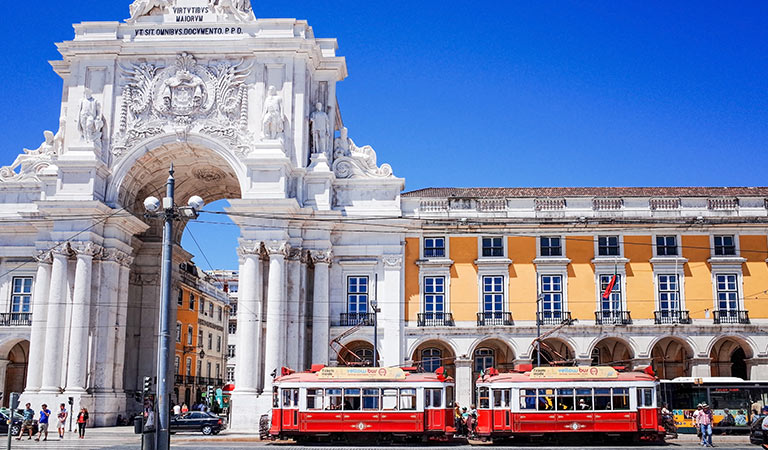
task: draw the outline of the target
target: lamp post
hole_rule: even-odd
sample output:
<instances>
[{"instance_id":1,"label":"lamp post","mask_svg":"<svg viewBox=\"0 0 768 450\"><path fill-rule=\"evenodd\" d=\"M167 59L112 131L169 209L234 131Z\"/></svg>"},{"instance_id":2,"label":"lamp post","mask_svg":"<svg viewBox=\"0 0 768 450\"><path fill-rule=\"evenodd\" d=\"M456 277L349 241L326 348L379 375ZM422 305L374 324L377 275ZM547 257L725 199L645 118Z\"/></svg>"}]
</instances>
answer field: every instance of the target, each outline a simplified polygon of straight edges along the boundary
<instances>
[{"instance_id":1,"label":"lamp post","mask_svg":"<svg viewBox=\"0 0 768 450\"><path fill-rule=\"evenodd\" d=\"M377 348L378 340L378 329L377 316L380 311L378 307L377 296L378 278L378 274L375 274L374 279L374 285L373 298L370 302L371 308L373 312L373 324L374 328L373 349L373 366L378 368L378 352Z\"/></svg>"},{"instance_id":2,"label":"lamp post","mask_svg":"<svg viewBox=\"0 0 768 450\"><path fill-rule=\"evenodd\" d=\"M170 297L171 287L172 255L172 240L173 222L185 218L189 219L197 218L198 212L204 205L203 199L195 195L189 199L188 207L178 208L174 202L175 183L173 165L171 164L166 186L166 196L161 201L154 197L145 198L144 205L147 212L146 218L158 218L164 221L162 248L160 313L157 364L157 404L156 450L170 450L170 409L169 400L172 384L168 378L169 374L170 356L173 351L170 329L170 318L172 313Z\"/></svg>"},{"instance_id":3,"label":"lamp post","mask_svg":"<svg viewBox=\"0 0 768 450\"><path fill-rule=\"evenodd\" d=\"M544 298L543 294L539 294L536 301L537 305L537 312L536 316L537 328L537 367L541 367L541 343L540 339L541 335L541 304Z\"/></svg>"}]
</instances>

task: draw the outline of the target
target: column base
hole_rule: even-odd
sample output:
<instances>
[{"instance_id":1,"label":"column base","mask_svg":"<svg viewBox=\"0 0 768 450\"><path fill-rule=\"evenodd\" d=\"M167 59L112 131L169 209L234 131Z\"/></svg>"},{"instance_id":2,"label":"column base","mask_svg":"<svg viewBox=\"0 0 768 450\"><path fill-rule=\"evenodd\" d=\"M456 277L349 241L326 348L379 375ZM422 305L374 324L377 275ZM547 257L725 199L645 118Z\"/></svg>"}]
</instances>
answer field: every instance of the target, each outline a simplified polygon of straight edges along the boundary
<instances>
[{"instance_id":1,"label":"column base","mask_svg":"<svg viewBox=\"0 0 768 450\"><path fill-rule=\"evenodd\" d=\"M272 395L264 393L260 394L253 392L239 392L235 391L232 395L230 402L232 412L231 416L230 429L236 431L258 433L260 420L262 416L270 413L272 406Z\"/></svg>"}]
</instances>

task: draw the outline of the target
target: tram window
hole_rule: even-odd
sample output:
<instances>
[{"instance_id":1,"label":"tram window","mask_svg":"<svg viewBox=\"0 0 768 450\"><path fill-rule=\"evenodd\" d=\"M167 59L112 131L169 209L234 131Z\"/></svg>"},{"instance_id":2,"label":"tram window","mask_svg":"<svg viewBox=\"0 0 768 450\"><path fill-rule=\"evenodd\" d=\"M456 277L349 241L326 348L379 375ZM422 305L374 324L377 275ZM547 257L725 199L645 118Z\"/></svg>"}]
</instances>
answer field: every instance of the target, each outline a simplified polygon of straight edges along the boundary
<instances>
[{"instance_id":1,"label":"tram window","mask_svg":"<svg viewBox=\"0 0 768 450\"><path fill-rule=\"evenodd\" d=\"M307 389L307 409L312 410L323 410L323 389Z\"/></svg>"},{"instance_id":2,"label":"tram window","mask_svg":"<svg viewBox=\"0 0 768 450\"><path fill-rule=\"evenodd\" d=\"M507 389L493 389L493 399L494 405L493 403L494 408L508 408L510 401L510 391Z\"/></svg>"},{"instance_id":3,"label":"tram window","mask_svg":"<svg viewBox=\"0 0 768 450\"><path fill-rule=\"evenodd\" d=\"M647 388L637 388L638 407L653 407L653 389Z\"/></svg>"},{"instance_id":4,"label":"tram window","mask_svg":"<svg viewBox=\"0 0 768 450\"><path fill-rule=\"evenodd\" d=\"M557 410L565 410L570 411L574 410L574 389L557 389Z\"/></svg>"},{"instance_id":5,"label":"tram window","mask_svg":"<svg viewBox=\"0 0 768 450\"><path fill-rule=\"evenodd\" d=\"M478 390L478 396L479 408L484 409L490 409L489 388L485 387L480 387Z\"/></svg>"},{"instance_id":6,"label":"tram window","mask_svg":"<svg viewBox=\"0 0 768 450\"><path fill-rule=\"evenodd\" d=\"M342 410L342 389L326 389L325 402L325 408L328 410Z\"/></svg>"},{"instance_id":7,"label":"tram window","mask_svg":"<svg viewBox=\"0 0 768 450\"><path fill-rule=\"evenodd\" d=\"M275 387L273 389L273 408L278 408L279 406L279 396L278 389L279 388Z\"/></svg>"},{"instance_id":8,"label":"tram window","mask_svg":"<svg viewBox=\"0 0 768 450\"><path fill-rule=\"evenodd\" d=\"M405 410L416 410L416 389L400 389L400 400L399 409L404 411Z\"/></svg>"},{"instance_id":9,"label":"tram window","mask_svg":"<svg viewBox=\"0 0 768 450\"><path fill-rule=\"evenodd\" d=\"M383 389L382 404L382 409L386 411L396 411L398 403L398 389Z\"/></svg>"},{"instance_id":10,"label":"tram window","mask_svg":"<svg viewBox=\"0 0 768 450\"><path fill-rule=\"evenodd\" d=\"M611 410L611 388L596 388L594 391L594 409L599 411L604 410Z\"/></svg>"},{"instance_id":11,"label":"tram window","mask_svg":"<svg viewBox=\"0 0 768 450\"><path fill-rule=\"evenodd\" d=\"M282 402L283 408L290 408L293 406L292 399L292 389L283 389L282 392Z\"/></svg>"},{"instance_id":12,"label":"tram window","mask_svg":"<svg viewBox=\"0 0 768 450\"><path fill-rule=\"evenodd\" d=\"M554 410L555 400L555 391L552 389L538 389L538 410Z\"/></svg>"},{"instance_id":13,"label":"tram window","mask_svg":"<svg viewBox=\"0 0 768 450\"><path fill-rule=\"evenodd\" d=\"M442 408L442 389L425 389L425 408Z\"/></svg>"},{"instance_id":14,"label":"tram window","mask_svg":"<svg viewBox=\"0 0 768 450\"><path fill-rule=\"evenodd\" d=\"M536 410L536 390L532 389L520 389L520 406L521 410Z\"/></svg>"},{"instance_id":15,"label":"tram window","mask_svg":"<svg viewBox=\"0 0 768 450\"><path fill-rule=\"evenodd\" d=\"M575 390L576 396L576 409L584 411L592 410L592 405L593 401L592 396L592 388L581 388Z\"/></svg>"},{"instance_id":16,"label":"tram window","mask_svg":"<svg viewBox=\"0 0 768 450\"><path fill-rule=\"evenodd\" d=\"M613 388L613 410L629 410L629 388Z\"/></svg>"},{"instance_id":17,"label":"tram window","mask_svg":"<svg viewBox=\"0 0 768 450\"><path fill-rule=\"evenodd\" d=\"M356 411L361 409L361 389L344 389L344 410L351 411Z\"/></svg>"},{"instance_id":18,"label":"tram window","mask_svg":"<svg viewBox=\"0 0 768 450\"><path fill-rule=\"evenodd\" d=\"M363 389L363 410L379 410L379 389L373 388Z\"/></svg>"},{"instance_id":19,"label":"tram window","mask_svg":"<svg viewBox=\"0 0 768 450\"><path fill-rule=\"evenodd\" d=\"M453 407L455 398L454 395L454 387L452 386L447 386L446 389L446 407L449 408Z\"/></svg>"}]
</instances>

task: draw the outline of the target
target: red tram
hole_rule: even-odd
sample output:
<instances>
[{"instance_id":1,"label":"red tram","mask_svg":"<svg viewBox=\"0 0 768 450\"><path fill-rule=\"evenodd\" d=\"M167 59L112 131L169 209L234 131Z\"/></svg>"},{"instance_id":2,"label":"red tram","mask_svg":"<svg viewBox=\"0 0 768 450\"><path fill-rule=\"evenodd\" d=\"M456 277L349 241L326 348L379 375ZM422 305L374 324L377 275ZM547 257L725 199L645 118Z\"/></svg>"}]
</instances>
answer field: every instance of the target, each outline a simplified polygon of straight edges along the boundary
<instances>
[{"instance_id":1,"label":"red tram","mask_svg":"<svg viewBox=\"0 0 768 450\"><path fill-rule=\"evenodd\" d=\"M662 440L665 434L657 401L659 384L655 377L644 372L621 372L609 367L540 367L527 372L499 373L493 370L477 380L478 417L477 434L484 439L503 439L515 437L537 437L567 433L595 434L633 439Z\"/></svg>"},{"instance_id":2,"label":"red tram","mask_svg":"<svg viewBox=\"0 0 768 450\"><path fill-rule=\"evenodd\" d=\"M436 373L410 373L399 368L343 367L333 368L315 367L309 372L287 374L276 379L273 386L273 407L270 434L275 439L293 439L300 443L313 440L386 442L396 440L417 439L423 441L431 439L446 439L454 434L452 409L455 385L452 378L443 376L441 369Z\"/></svg>"}]
</instances>

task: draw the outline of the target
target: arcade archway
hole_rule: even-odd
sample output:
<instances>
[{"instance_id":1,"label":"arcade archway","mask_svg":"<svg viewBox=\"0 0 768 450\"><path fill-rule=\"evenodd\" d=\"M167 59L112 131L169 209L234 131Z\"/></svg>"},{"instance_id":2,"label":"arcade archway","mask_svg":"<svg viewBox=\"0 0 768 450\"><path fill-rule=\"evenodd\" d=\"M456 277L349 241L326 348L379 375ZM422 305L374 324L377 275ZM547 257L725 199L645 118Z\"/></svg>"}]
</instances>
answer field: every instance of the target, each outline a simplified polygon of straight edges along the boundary
<instances>
[{"instance_id":1,"label":"arcade archway","mask_svg":"<svg viewBox=\"0 0 768 450\"><path fill-rule=\"evenodd\" d=\"M5 394L2 399L2 403L3 407L8 407L9 403L10 393L13 392L22 393L26 385L26 379L29 356L29 341L25 340L21 340L15 343L10 343L11 348L3 357L0 361L0 364L5 365L3 391Z\"/></svg>"},{"instance_id":2,"label":"arcade archway","mask_svg":"<svg viewBox=\"0 0 768 450\"><path fill-rule=\"evenodd\" d=\"M433 372L440 367L444 367L448 375L455 377L455 355L453 350L450 345L439 340L429 340L419 345L414 351L411 357L413 364L425 372Z\"/></svg>"},{"instance_id":3,"label":"arcade archway","mask_svg":"<svg viewBox=\"0 0 768 450\"><path fill-rule=\"evenodd\" d=\"M374 356L373 346L371 342L357 340L344 345L346 346L340 350L337 356L337 362L339 366L373 366Z\"/></svg>"},{"instance_id":4,"label":"arcade archway","mask_svg":"<svg viewBox=\"0 0 768 450\"><path fill-rule=\"evenodd\" d=\"M712 377L735 377L748 380L750 376L746 361L753 356L749 345L735 338L725 337L716 341L711 351L710 356L712 360L711 365Z\"/></svg>"},{"instance_id":5,"label":"arcade archway","mask_svg":"<svg viewBox=\"0 0 768 450\"><path fill-rule=\"evenodd\" d=\"M592 361L592 366L615 365L623 365L629 367L634 357L631 347L623 340L614 337L609 337L601 340L596 344L591 353Z\"/></svg>"},{"instance_id":6,"label":"arcade archway","mask_svg":"<svg viewBox=\"0 0 768 450\"><path fill-rule=\"evenodd\" d=\"M555 338L543 339L541 345L541 366L547 366L552 365L556 366L561 365L571 365L575 364L575 353L571 345L561 339ZM532 353L532 361L534 366L538 365L539 355L536 343L533 343L534 347Z\"/></svg>"},{"instance_id":7,"label":"arcade archway","mask_svg":"<svg viewBox=\"0 0 768 450\"><path fill-rule=\"evenodd\" d=\"M691 370L691 366L690 361L693 355L693 352L688 344L681 339L672 337L666 337L657 342L654 346L651 353L652 359L652 365L655 372L660 379L673 379L679 377L690 376Z\"/></svg>"}]
</instances>

